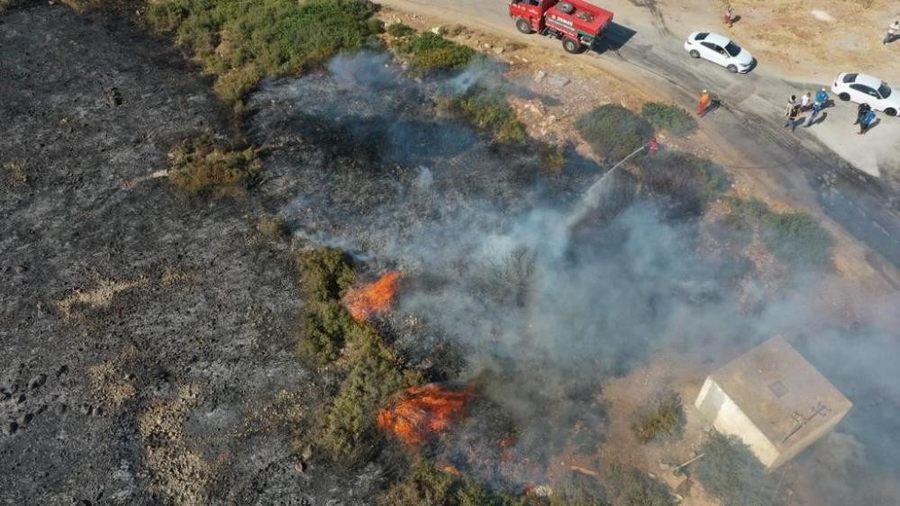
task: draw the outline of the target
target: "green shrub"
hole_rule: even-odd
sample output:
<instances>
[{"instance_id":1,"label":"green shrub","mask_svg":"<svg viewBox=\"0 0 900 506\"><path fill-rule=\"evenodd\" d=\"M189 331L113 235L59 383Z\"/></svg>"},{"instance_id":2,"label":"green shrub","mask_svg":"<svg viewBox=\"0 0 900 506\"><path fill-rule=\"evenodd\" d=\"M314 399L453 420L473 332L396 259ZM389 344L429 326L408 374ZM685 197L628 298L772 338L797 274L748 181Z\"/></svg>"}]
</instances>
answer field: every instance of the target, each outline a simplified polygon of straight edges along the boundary
<instances>
[{"instance_id":1,"label":"green shrub","mask_svg":"<svg viewBox=\"0 0 900 506\"><path fill-rule=\"evenodd\" d=\"M339 302L343 291L350 287L356 280L356 275L351 258L342 250L335 248L321 248L302 252L297 255L296 262L300 276L301 286L305 294L313 300L324 303Z\"/></svg>"},{"instance_id":2,"label":"green shrub","mask_svg":"<svg viewBox=\"0 0 900 506\"><path fill-rule=\"evenodd\" d=\"M778 506L784 503L784 499L779 493L776 476L766 474L763 467L746 446L734 437L727 437L718 433L712 433L699 450L704 456L697 462L694 473L706 491L722 501L723 506Z\"/></svg>"},{"instance_id":3,"label":"green shrub","mask_svg":"<svg viewBox=\"0 0 900 506\"><path fill-rule=\"evenodd\" d=\"M291 74L322 63L338 51L358 49L364 46L369 36L379 33L382 28L381 23L371 18L374 8L370 2L361 0L260 0L249 2L242 0L170 0L150 3L147 16L150 25L159 31L174 33L177 43L190 49L206 72L217 76L215 91L226 101L238 101L261 77Z\"/></svg>"},{"instance_id":4,"label":"green shrub","mask_svg":"<svg viewBox=\"0 0 900 506\"><path fill-rule=\"evenodd\" d=\"M550 171L556 173L562 171L566 164L566 146L557 144L540 143L538 149L538 154L543 165Z\"/></svg>"},{"instance_id":5,"label":"green shrub","mask_svg":"<svg viewBox=\"0 0 900 506\"><path fill-rule=\"evenodd\" d=\"M415 29L401 22L393 23L387 27L387 33L391 36L397 38L403 38L408 37L416 33Z\"/></svg>"},{"instance_id":6,"label":"green shrub","mask_svg":"<svg viewBox=\"0 0 900 506\"><path fill-rule=\"evenodd\" d=\"M684 152L667 150L656 154L640 158L637 163L639 180L643 191L648 194L670 197L674 205L682 211L691 214L700 214L707 203L717 197L729 187L730 179L726 171L720 166L710 161Z\"/></svg>"},{"instance_id":7,"label":"green shrub","mask_svg":"<svg viewBox=\"0 0 900 506\"><path fill-rule=\"evenodd\" d=\"M347 336L356 324L341 303L341 293L354 283L356 276L350 259L343 251L333 248L321 248L300 253L297 257L297 262L301 285L307 304L300 316L300 334L296 348L299 355L306 360L317 365L324 365L336 359L347 342Z\"/></svg>"},{"instance_id":8,"label":"green shrub","mask_svg":"<svg viewBox=\"0 0 900 506\"><path fill-rule=\"evenodd\" d=\"M435 506L523 506L529 502L523 498L517 498L504 494L493 493L486 488L468 479L439 470L425 460L419 460L413 466L404 480L396 483L377 499L376 503L380 506L418 506L422 505Z\"/></svg>"},{"instance_id":9,"label":"green shrub","mask_svg":"<svg viewBox=\"0 0 900 506\"><path fill-rule=\"evenodd\" d=\"M577 122L577 127L584 140L589 143L596 153L610 160L617 161L627 156L649 140L653 135L653 128L647 121L622 106L615 104L607 104L595 108L581 117Z\"/></svg>"},{"instance_id":10,"label":"green shrub","mask_svg":"<svg viewBox=\"0 0 900 506\"><path fill-rule=\"evenodd\" d=\"M611 503L617 506L670 506L675 504L674 499L666 486L637 469L614 465L609 474L608 480Z\"/></svg>"},{"instance_id":11,"label":"green shrub","mask_svg":"<svg viewBox=\"0 0 900 506\"><path fill-rule=\"evenodd\" d=\"M348 463L357 463L372 455L377 449L379 440L374 424L375 415L390 396L399 390L423 382L419 374L406 372L396 353L384 343L383 338L367 325L354 323L346 337L350 351L348 355L349 371L327 413L323 426L316 439L326 454L336 461Z\"/></svg>"},{"instance_id":12,"label":"green shrub","mask_svg":"<svg viewBox=\"0 0 900 506\"><path fill-rule=\"evenodd\" d=\"M833 240L826 230L810 215L800 212L777 213L773 211L763 202L757 199L736 199L729 199L729 211L726 217L726 224L730 226L733 232L730 239L738 241L744 240L757 232L771 253L783 262L795 266L808 266L818 268L825 268L830 264Z\"/></svg>"},{"instance_id":13,"label":"green shrub","mask_svg":"<svg viewBox=\"0 0 900 506\"><path fill-rule=\"evenodd\" d=\"M432 32L425 32L411 37L399 47L400 52L409 58L411 68L415 73L426 74L441 70L450 70L462 68L471 62L477 52L466 46L460 45Z\"/></svg>"},{"instance_id":14,"label":"green shrub","mask_svg":"<svg viewBox=\"0 0 900 506\"><path fill-rule=\"evenodd\" d=\"M491 133L497 140L518 144L524 144L527 139L527 135L524 124L518 119L513 109L499 92L490 92L479 88L452 100L451 109L466 118L473 126L482 131Z\"/></svg>"},{"instance_id":15,"label":"green shrub","mask_svg":"<svg viewBox=\"0 0 900 506\"><path fill-rule=\"evenodd\" d=\"M633 431L638 439L644 443L656 440L673 439L680 438L683 433L684 427L686 421L681 397L677 393L671 392L664 392L639 409L637 417L632 426Z\"/></svg>"},{"instance_id":16,"label":"green shrub","mask_svg":"<svg viewBox=\"0 0 900 506\"><path fill-rule=\"evenodd\" d=\"M659 129L664 130L676 135L686 135L691 133L697 129L697 122L689 112L678 106L655 102L648 102L643 105L642 110L642 115L652 124Z\"/></svg>"},{"instance_id":17,"label":"green shrub","mask_svg":"<svg viewBox=\"0 0 900 506\"><path fill-rule=\"evenodd\" d=\"M813 217L805 213L797 212L774 213L767 216L763 223L762 237L771 252L783 261L797 265L806 265L819 267L829 265L831 258L832 239L828 232L823 229Z\"/></svg>"},{"instance_id":18,"label":"green shrub","mask_svg":"<svg viewBox=\"0 0 900 506\"><path fill-rule=\"evenodd\" d=\"M209 138L203 137L183 142L175 147L169 154L168 178L174 188L185 195L192 196L203 194L218 196L231 195L244 189L255 180L261 169L260 165L252 148L236 151L231 151L217 145Z\"/></svg>"}]
</instances>

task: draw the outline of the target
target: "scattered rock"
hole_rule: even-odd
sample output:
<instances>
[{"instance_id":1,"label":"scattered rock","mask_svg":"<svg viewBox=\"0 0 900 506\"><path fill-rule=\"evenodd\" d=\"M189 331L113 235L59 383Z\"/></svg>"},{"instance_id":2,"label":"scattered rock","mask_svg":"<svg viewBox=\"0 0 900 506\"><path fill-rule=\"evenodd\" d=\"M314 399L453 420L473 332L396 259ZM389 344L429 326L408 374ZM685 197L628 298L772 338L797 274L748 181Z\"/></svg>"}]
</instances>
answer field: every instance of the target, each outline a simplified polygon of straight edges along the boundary
<instances>
[{"instance_id":1,"label":"scattered rock","mask_svg":"<svg viewBox=\"0 0 900 506\"><path fill-rule=\"evenodd\" d=\"M32 377L28 384L29 389L33 390L41 387L45 383L47 378L46 374L42 373Z\"/></svg>"},{"instance_id":2,"label":"scattered rock","mask_svg":"<svg viewBox=\"0 0 900 506\"><path fill-rule=\"evenodd\" d=\"M493 52L498 55L503 53L506 50L502 47L497 47L493 49Z\"/></svg>"},{"instance_id":3,"label":"scattered rock","mask_svg":"<svg viewBox=\"0 0 900 506\"><path fill-rule=\"evenodd\" d=\"M534 80L539 83L543 81L546 77L547 73L541 70L540 70L535 73Z\"/></svg>"},{"instance_id":4,"label":"scattered rock","mask_svg":"<svg viewBox=\"0 0 900 506\"><path fill-rule=\"evenodd\" d=\"M670 465L664 462L660 461L658 464L661 471L668 471L671 467Z\"/></svg>"},{"instance_id":5,"label":"scattered rock","mask_svg":"<svg viewBox=\"0 0 900 506\"><path fill-rule=\"evenodd\" d=\"M9 421L8 423L4 424L3 431L5 435L10 435L14 434L18 431L19 427L18 423L14 421Z\"/></svg>"},{"instance_id":6,"label":"scattered rock","mask_svg":"<svg viewBox=\"0 0 900 506\"><path fill-rule=\"evenodd\" d=\"M437 26L430 29L431 32L438 35L442 35L442 28L441 26Z\"/></svg>"},{"instance_id":7,"label":"scattered rock","mask_svg":"<svg viewBox=\"0 0 900 506\"><path fill-rule=\"evenodd\" d=\"M553 74L548 77L548 83L555 87L560 88L564 87L571 82L567 77L557 74Z\"/></svg>"},{"instance_id":8,"label":"scattered rock","mask_svg":"<svg viewBox=\"0 0 900 506\"><path fill-rule=\"evenodd\" d=\"M482 48L488 50L492 49L493 47L491 44L487 43L486 43L482 45Z\"/></svg>"}]
</instances>

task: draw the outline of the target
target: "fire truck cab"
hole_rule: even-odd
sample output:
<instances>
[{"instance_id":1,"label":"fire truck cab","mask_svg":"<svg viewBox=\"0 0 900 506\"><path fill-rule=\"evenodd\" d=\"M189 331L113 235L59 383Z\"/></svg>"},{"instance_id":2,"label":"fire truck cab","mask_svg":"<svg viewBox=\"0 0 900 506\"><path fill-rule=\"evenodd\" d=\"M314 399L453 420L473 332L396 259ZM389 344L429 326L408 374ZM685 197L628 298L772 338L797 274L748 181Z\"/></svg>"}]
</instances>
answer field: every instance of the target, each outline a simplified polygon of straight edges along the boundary
<instances>
[{"instance_id":1,"label":"fire truck cab","mask_svg":"<svg viewBox=\"0 0 900 506\"><path fill-rule=\"evenodd\" d=\"M509 14L515 21L518 30L524 34L536 33L561 39L564 49L570 53L578 53L593 45L610 23L613 17L613 13L583 0L511 0L509 7Z\"/></svg>"}]
</instances>

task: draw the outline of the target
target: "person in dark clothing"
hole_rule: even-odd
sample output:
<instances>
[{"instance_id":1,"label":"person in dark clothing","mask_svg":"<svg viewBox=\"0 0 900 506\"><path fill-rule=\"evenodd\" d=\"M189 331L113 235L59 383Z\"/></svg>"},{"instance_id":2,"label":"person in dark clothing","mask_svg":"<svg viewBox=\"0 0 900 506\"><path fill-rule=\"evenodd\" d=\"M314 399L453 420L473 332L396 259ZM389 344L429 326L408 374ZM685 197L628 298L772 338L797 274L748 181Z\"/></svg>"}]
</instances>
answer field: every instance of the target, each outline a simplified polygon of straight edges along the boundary
<instances>
[{"instance_id":1,"label":"person in dark clothing","mask_svg":"<svg viewBox=\"0 0 900 506\"><path fill-rule=\"evenodd\" d=\"M863 123L862 122L867 113L871 111L871 107L866 103L862 103L858 106L857 117L854 125Z\"/></svg>"},{"instance_id":2,"label":"person in dark clothing","mask_svg":"<svg viewBox=\"0 0 900 506\"><path fill-rule=\"evenodd\" d=\"M860 125L860 129L859 134L865 134L874 124L876 120L876 116L874 111L868 110L859 121Z\"/></svg>"}]
</instances>

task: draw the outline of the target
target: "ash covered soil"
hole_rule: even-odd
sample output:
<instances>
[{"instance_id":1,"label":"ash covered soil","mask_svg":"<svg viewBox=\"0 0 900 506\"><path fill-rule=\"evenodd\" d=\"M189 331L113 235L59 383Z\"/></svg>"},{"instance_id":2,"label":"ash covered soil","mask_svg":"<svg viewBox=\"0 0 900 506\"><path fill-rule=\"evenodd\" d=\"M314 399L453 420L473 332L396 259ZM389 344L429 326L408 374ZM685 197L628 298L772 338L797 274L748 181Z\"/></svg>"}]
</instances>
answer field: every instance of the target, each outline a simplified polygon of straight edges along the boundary
<instances>
[{"instance_id":1,"label":"ash covered soil","mask_svg":"<svg viewBox=\"0 0 900 506\"><path fill-rule=\"evenodd\" d=\"M190 201L175 195L165 178L146 177L166 166L166 152L179 140L207 131L222 131L225 115L196 70L164 42L142 36L132 26L95 15L81 16L62 6L41 6L2 14L0 18L0 110L4 134L0 138L0 271L3 275L0 326L0 502L7 504L106 504L191 503L284 504L323 503L335 495L349 503L370 493L379 473L371 466L347 477L317 467L302 469L290 447L291 428L300 406L314 404L322 389L291 353L298 300L294 268L286 249L261 240L247 214L255 206L250 200Z\"/></svg>"}]
</instances>

